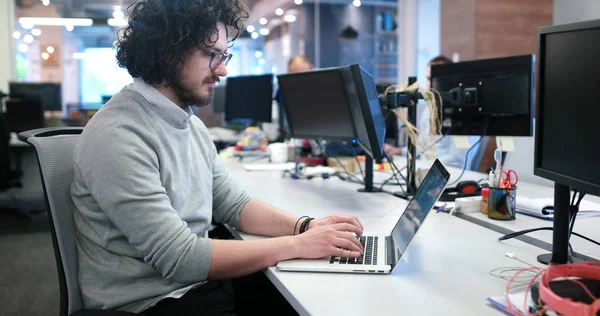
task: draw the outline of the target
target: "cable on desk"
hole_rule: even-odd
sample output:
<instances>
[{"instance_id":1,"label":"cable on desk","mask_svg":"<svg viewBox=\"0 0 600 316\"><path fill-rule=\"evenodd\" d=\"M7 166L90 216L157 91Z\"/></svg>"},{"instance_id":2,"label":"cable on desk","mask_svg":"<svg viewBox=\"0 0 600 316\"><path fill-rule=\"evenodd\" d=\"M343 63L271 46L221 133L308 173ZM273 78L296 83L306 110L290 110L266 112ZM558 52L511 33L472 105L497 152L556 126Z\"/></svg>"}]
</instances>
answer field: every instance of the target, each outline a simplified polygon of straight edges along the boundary
<instances>
[{"instance_id":1,"label":"cable on desk","mask_svg":"<svg viewBox=\"0 0 600 316\"><path fill-rule=\"evenodd\" d=\"M499 241L506 240L520 236L526 234L537 231L548 230L553 230L553 228L551 227L538 227L540 228L536 228L524 230L504 235L504 236L499 237ZM600 246L600 243L587 237L582 235L575 232L572 232L572 234L585 240L589 242L597 245Z\"/></svg>"},{"instance_id":2,"label":"cable on desk","mask_svg":"<svg viewBox=\"0 0 600 316\"><path fill-rule=\"evenodd\" d=\"M393 160L388 155L384 150L384 155L392 167L392 168L396 170L393 174L391 178L395 178L402 191L405 196L407 195L397 176L399 175L404 181L407 186L409 182L408 181L401 173L399 169L395 164ZM385 180L387 181L383 183L379 189L381 190L388 180Z\"/></svg>"}]
</instances>

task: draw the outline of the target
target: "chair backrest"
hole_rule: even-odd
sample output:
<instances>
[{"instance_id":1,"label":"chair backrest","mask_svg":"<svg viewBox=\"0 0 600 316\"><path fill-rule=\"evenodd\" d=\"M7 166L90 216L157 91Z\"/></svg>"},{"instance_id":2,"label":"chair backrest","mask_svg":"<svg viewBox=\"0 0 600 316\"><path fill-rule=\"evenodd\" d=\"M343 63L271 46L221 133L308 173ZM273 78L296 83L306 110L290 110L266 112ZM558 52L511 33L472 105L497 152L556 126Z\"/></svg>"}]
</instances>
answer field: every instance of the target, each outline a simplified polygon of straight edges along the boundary
<instances>
[{"instance_id":1,"label":"chair backrest","mask_svg":"<svg viewBox=\"0 0 600 316\"><path fill-rule=\"evenodd\" d=\"M70 193L70 188L73 181L73 159L75 147L83 128L45 128L19 133L19 139L28 143L34 147L37 155L50 220L51 232L58 271L61 298L60 307L60 315L68 315L83 308L80 290L78 283L78 257L76 245L76 233L73 215L74 207Z\"/></svg>"}]
</instances>

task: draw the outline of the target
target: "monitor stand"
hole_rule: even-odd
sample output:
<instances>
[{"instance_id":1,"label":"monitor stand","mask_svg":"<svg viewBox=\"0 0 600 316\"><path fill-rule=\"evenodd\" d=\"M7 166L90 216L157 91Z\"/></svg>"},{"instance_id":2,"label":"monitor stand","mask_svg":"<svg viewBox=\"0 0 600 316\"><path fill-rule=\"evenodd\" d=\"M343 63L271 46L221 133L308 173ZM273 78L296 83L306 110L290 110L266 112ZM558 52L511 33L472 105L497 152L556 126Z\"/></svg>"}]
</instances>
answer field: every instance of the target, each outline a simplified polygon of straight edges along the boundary
<instances>
[{"instance_id":1,"label":"monitor stand","mask_svg":"<svg viewBox=\"0 0 600 316\"><path fill-rule=\"evenodd\" d=\"M364 188L358 189L358 192L369 193L370 193L383 192L377 188L375 188L373 184L374 170L373 166L374 164L374 160L369 154L365 155L366 159L365 160L365 165Z\"/></svg>"},{"instance_id":2,"label":"monitor stand","mask_svg":"<svg viewBox=\"0 0 600 316\"><path fill-rule=\"evenodd\" d=\"M548 264L564 264L585 261L583 260L569 255L569 240L571 233L570 221L572 216L576 216L576 212L572 212L570 201L570 190L569 186L563 185L555 182L554 189L554 207L553 230L552 253L539 255L537 258L539 263Z\"/></svg>"}]
</instances>

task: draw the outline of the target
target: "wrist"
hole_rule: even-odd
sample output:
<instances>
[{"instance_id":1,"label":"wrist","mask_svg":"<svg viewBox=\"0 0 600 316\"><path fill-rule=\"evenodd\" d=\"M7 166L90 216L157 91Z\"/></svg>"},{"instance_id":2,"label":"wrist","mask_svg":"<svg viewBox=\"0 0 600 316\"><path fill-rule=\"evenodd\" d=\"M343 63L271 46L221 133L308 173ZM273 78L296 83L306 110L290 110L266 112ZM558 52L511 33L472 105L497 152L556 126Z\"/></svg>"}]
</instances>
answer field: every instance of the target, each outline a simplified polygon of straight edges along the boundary
<instances>
[{"instance_id":1,"label":"wrist","mask_svg":"<svg viewBox=\"0 0 600 316\"><path fill-rule=\"evenodd\" d=\"M300 256L299 252L300 248L299 243L300 243L300 239L298 235L292 236L281 237L281 243L282 241L281 247L279 252L278 250L277 262L290 259L299 258Z\"/></svg>"}]
</instances>

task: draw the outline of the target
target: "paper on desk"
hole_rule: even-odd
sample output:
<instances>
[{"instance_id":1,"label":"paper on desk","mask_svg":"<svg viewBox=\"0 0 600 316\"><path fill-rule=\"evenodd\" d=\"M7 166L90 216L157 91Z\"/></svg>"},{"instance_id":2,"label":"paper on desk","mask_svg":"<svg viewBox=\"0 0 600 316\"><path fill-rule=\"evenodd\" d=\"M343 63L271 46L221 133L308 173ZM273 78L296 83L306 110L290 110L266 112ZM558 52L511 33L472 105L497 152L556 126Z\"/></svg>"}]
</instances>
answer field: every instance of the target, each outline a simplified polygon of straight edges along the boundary
<instances>
[{"instance_id":1,"label":"paper on desk","mask_svg":"<svg viewBox=\"0 0 600 316\"><path fill-rule=\"evenodd\" d=\"M452 137L452 141L455 147L461 149L466 149L471 148L472 145L471 144L468 136L450 136Z\"/></svg>"},{"instance_id":2,"label":"paper on desk","mask_svg":"<svg viewBox=\"0 0 600 316\"><path fill-rule=\"evenodd\" d=\"M516 200L516 204L517 210L521 213L528 214L545 219L553 219L554 207L554 202L553 198L530 198L518 196ZM579 211L576 218L585 218L600 217L600 204L583 200L580 205Z\"/></svg>"},{"instance_id":3,"label":"paper on desk","mask_svg":"<svg viewBox=\"0 0 600 316\"><path fill-rule=\"evenodd\" d=\"M528 313L522 309L525 307L523 306L526 292L519 292L517 293L509 294L508 296L512 306L512 311L517 310L524 315L528 315ZM490 303L496 308L504 312L509 312L508 307L506 296L496 296L485 299ZM527 295L527 307L533 306L533 301L530 295Z\"/></svg>"},{"instance_id":4,"label":"paper on desk","mask_svg":"<svg viewBox=\"0 0 600 316\"><path fill-rule=\"evenodd\" d=\"M242 168L247 171L276 171L291 170L295 168L295 163L293 162L289 162L287 163L283 163L277 164L273 163L253 164L246 164L242 165Z\"/></svg>"}]
</instances>

